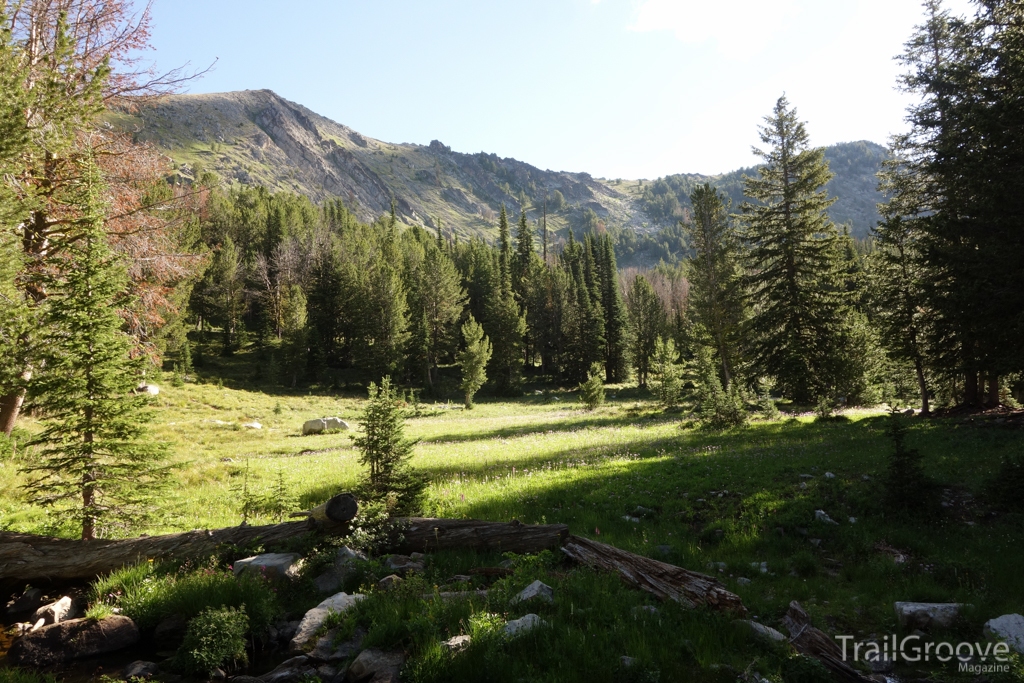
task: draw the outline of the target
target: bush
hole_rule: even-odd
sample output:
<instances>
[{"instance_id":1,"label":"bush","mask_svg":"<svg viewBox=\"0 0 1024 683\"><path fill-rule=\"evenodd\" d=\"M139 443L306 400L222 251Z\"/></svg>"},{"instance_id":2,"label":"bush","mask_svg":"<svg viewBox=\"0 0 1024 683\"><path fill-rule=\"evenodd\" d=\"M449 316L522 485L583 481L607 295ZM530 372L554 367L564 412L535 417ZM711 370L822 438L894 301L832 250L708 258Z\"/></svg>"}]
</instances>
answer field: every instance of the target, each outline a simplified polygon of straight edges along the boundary
<instances>
[{"instance_id":1,"label":"bush","mask_svg":"<svg viewBox=\"0 0 1024 683\"><path fill-rule=\"evenodd\" d=\"M190 674L206 674L219 667L227 665L232 668L247 662L246 649L246 634L249 628L249 619L244 611L223 607L219 609L207 609L189 621L183 643L173 659L172 667Z\"/></svg>"},{"instance_id":2,"label":"bush","mask_svg":"<svg viewBox=\"0 0 1024 683\"><path fill-rule=\"evenodd\" d=\"M1016 458L1004 457L996 476L985 486L985 496L988 502L995 507L1005 511L1024 511L1024 497L1020 496L1024 488L1024 458Z\"/></svg>"},{"instance_id":3,"label":"bush","mask_svg":"<svg viewBox=\"0 0 1024 683\"><path fill-rule=\"evenodd\" d=\"M603 372L600 364L594 363L591 367L587 380L579 385L580 395L580 401L586 406L588 410L593 410L605 402L605 394L602 376Z\"/></svg>"},{"instance_id":4,"label":"bush","mask_svg":"<svg viewBox=\"0 0 1024 683\"><path fill-rule=\"evenodd\" d=\"M247 572L236 578L231 572L212 567L197 570L185 568L174 573L161 573L149 562L118 570L97 580L92 586L90 602L97 602L119 607L125 615L133 619L141 629L153 628L162 620L174 614L190 619L213 607L233 607L245 610L248 623L254 633L262 633L280 612L276 594L263 578Z\"/></svg>"},{"instance_id":5,"label":"bush","mask_svg":"<svg viewBox=\"0 0 1024 683\"><path fill-rule=\"evenodd\" d=\"M52 674L46 674L14 667L6 668L0 668L0 683L57 683L57 679Z\"/></svg>"},{"instance_id":6,"label":"bush","mask_svg":"<svg viewBox=\"0 0 1024 683\"><path fill-rule=\"evenodd\" d=\"M915 449L908 448L905 443L907 426L894 408L889 414L889 425L886 432L894 444L894 451L889 457L888 473L885 483L885 501L888 509L918 513L930 512L936 499L936 485L924 472L921 454Z\"/></svg>"},{"instance_id":7,"label":"bush","mask_svg":"<svg viewBox=\"0 0 1024 683\"><path fill-rule=\"evenodd\" d=\"M702 346L697 352L697 367L699 379L698 398L702 423L713 429L721 429L744 424L747 418L743 399L738 386L738 382L733 381L728 390L723 388L711 355L711 350Z\"/></svg>"}]
</instances>

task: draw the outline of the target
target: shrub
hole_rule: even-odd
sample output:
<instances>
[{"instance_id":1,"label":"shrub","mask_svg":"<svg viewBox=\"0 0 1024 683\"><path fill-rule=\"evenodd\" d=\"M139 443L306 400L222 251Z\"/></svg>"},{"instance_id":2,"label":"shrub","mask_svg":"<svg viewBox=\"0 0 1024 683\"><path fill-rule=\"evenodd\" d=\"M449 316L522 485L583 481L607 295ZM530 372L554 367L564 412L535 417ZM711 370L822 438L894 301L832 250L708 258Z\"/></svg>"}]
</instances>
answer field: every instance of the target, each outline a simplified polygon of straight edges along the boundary
<instances>
[{"instance_id":1,"label":"shrub","mask_svg":"<svg viewBox=\"0 0 1024 683\"><path fill-rule=\"evenodd\" d=\"M249 628L249 621L245 611L223 607L218 609L209 608L205 610L189 621L184 640L173 660L173 667L186 673L195 674L206 674L219 667L227 665L233 667L247 662L245 636Z\"/></svg>"},{"instance_id":2,"label":"shrub","mask_svg":"<svg viewBox=\"0 0 1024 683\"><path fill-rule=\"evenodd\" d=\"M702 346L697 352L697 367L699 380L698 395L701 421L707 426L714 429L721 429L744 424L746 420L745 406L737 382L733 381L728 390L723 388L711 355L711 350Z\"/></svg>"},{"instance_id":3,"label":"shrub","mask_svg":"<svg viewBox=\"0 0 1024 683\"><path fill-rule=\"evenodd\" d=\"M989 503L998 508L1007 511L1024 511L1024 498L1021 494L1024 489L1024 458L1019 458L1004 457L996 476L985 486L985 496Z\"/></svg>"},{"instance_id":4,"label":"shrub","mask_svg":"<svg viewBox=\"0 0 1024 683\"><path fill-rule=\"evenodd\" d=\"M56 678L50 674L46 674L14 667L6 668L0 668L0 683L57 683Z\"/></svg>"},{"instance_id":5,"label":"shrub","mask_svg":"<svg viewBox=\"0 0 1024 683\"><path fill-rule=\"evenodd\" d=\"M894 449L889 458L887 477L885 483L885 500L887 508L907 512L928 512L935 501L936 485L924 472L921 454L915 449L908 448L906 444L907 426L894 408L889 414L889 425L886 432L894 444Z\"/></svg>"},{"instance_id":6,"label":"shrub","mask_svg":"<svg viewBox=\"0 0 1024 683\"><path fill-rule=\"evenodd\" d=\"M667 409L675 407L679 402L682 388L678 370L675 363L678 357L674 341L670 338L666 339L658 337L655 347L654 370L656 380L658 397L660 405Z\"/></svg>"},{"instance_id":7,"label":"shrub","mask_svg":"<svg viewBox=\"0 0 1024 683\"><path fill-rule=\"evenodd\" d=\"M596 363L591 366L587 380L579 385L580 395L580 401L586 406L588 410L593 410L605 402L605 392L602 377L602 369L600 364Z\"/></svg>"}]
</instances>

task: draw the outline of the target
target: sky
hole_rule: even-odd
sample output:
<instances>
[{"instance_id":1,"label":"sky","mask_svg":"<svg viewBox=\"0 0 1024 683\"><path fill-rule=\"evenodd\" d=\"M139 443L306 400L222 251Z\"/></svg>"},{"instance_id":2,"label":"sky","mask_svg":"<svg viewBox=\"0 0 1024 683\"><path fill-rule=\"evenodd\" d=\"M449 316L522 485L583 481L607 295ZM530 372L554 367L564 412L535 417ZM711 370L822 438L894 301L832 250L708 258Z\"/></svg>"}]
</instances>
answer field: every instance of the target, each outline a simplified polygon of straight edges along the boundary
<instances>
[{"instance_id":1,"label":"sky","mask_svg":"<svg viewBox=\"0 0 1024 683\"><path fill-rule=\"evenodd\" d=\"M154 0L152 57L161 68L216 65L210 73L189 85L186 92L203 93L265 88L368 136L388 142L426 144L436 138L460 153L491 152L552 170L585 171L599 178L650 179L673 173L720 173L757 163L758 126L783 93L796 108L815 146L865 139L882 144L905 127L904 112L912 97L895 89L901 67L894 59L923 15L917 0L295 0ZM946 6L959 15L969 12L969 0L947 0Z\"/></svg>"}]
</instances>

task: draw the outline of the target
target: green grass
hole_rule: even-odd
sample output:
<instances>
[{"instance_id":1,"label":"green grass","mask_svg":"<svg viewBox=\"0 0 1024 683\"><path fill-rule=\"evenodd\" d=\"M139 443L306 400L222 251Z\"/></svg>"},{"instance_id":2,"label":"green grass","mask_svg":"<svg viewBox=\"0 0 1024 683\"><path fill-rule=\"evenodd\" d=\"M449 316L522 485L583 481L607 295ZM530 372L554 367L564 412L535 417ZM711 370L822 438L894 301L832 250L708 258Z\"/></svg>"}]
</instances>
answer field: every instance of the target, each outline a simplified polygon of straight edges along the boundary
<instances>
[{"instance_id":1,"label":"green grass","mask_svg":"<svg viewBox=\"0 0 1024 683\"><path fill-rule=\"evenodd\" d=\"M895 600L957 601L972 604L949 636L978 638L985 619L1024 610L1024 515L991 511L981 498L1004 460L1024 454L1024 435L1018 430L946 420L911 421L908 445L921 451L927 473L953 496L954 506L926 518L892 514L881 503L889 443L882 411L851 411L845 420L814 421L810 416L763 422L721 432L699 430L677 414L665 415L636 389L609 386L607 403L593 412L580 409L575 392L554 392L555 401L531 393L517 400L482 399L471 412L456 403L424 403L420 416L407 419L407 435L418 441L412 463L429 477L427 515L568 524L572 532L718 577L763 624L776 625L791 600L799 600L826 632L863 637L896 631ZM647 598L607 577L546 565L535 570L564 596L543 614L553 630L512 644L486 641L455 660L440 652L437 644L451 634L485 628L486 615L519 616L498 600L443 609L398 596L377 596L361 610L379 609L369 638L380 643L399 643L416 653L410 666L419 680L475 680L469 672L488 662L496 680L572 680L564 667L580 671L579 679L610 680L619 676L618 656L634 656L670 681L675 675L714 679L716 662L742 669L756 657L773 671L782 661L737 635L723 617L662 605L662 625L648 629L631 622L630 609ZM209 383L174 388L166 372L156 402L155 437L169 442L178 466L158 522L143 531L154 533L240 523L240 486L248 464L251 488L270 491L280 474L300 509L354 486L361 472L349 433L300 437L301 424L309 418L337 415L356 425L363 393L291 392L254 386L243 361L207 357L203 372L223 375L225 388ZM10 530L72 534L72 530L15 495L24 479L17 468L32 453L19 446L17 458L7 457L0 468L0 522ZM501 559L449 553L431 557L430 586L468 567ZM817 509L824 510L838 525L815 521ZM253 419L264 425L258 432L239 426ZM897 565L893 548L908 558ZM767 574L750 565L767 562ZM30 420L23 421L27 431L39 428Z\"/></svg>"}]
</instances>

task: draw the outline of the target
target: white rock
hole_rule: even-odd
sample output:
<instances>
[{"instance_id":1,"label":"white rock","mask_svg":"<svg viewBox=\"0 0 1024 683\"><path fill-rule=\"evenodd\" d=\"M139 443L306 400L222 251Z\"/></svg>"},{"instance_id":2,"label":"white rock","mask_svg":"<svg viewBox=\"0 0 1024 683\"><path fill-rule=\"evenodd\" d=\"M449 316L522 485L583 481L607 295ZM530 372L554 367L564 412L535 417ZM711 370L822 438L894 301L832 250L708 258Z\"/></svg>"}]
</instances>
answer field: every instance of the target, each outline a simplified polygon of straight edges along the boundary
<instances>
[{"instance_id":1,"label":"white rock","mask_svg":"<svg viewBox=\"0 0 1024 683\"><path fill-rule=\"evenodd\" d=\"M815 510L815 519L824 523L829 524L838 525L829 515L822 510Z\"/></svg>"},{"instance_id":2,"label":"white rock","mask_svg":"<svg viewBox=\"0 0 1024 683\"><path fill-rule=\"evenodd\" d=\"M553 589L539 580L535 580L511 600L509 604L518 604L516 603L537 599L549 603L553 603Z\"/></svg>"},{"instance_id":3,"label":"white rock","mask_svg":"<svg viewBox=\"0 0 1024 683\"><path fill-rule=\"evenodd\" d=\"M233 571L236 576L245 571L257 571L269 578L285 578L294 579L298 574L302 565L302 561L299 555L294 553L267 553L238 560L233 565Z\"/></svg>"},{"instance_id":4,"label":"white rock","mask_svg":"<svg viewBox=\"0 0 1024 683\"><path fill-rule=\"evenodd\" d=\"M634 523L639 523L641 520L638 518L633 516L627 515L625 515L621 517L625 521L626 521Z\"/></svg>"},{"instance_id":5,"label":"white rock","mask_svg":"<svg viewBox=\"0 0 1024 683\"><path fill-rule=\"evenodd\" d=\"M1007 614L985 622L984 629L985 635L995 639L1005 640L1012 649L1019 653L1024 653L1024 617L1020 614Z\"/></svg>"},{"instance_id":6,"label":"white rock","mask_svg":"<svg viewBox=\"0 0 1024 683\"><path fill-rule=\"evenodd\" d=\"M345 421L337 417L327 417L308 420L303 424L302 431L302 435L318 434L326 431L339 430L348 430L350 427Z\"/></svg>"},{"instance_id":7,"label":"white rock","mask_svg":"<svg viewBox=\"0 0 1024 683\"><path fill-rule=\"evenodd\" d=\"M518 619L507 622L503 627L503 632L509 636L516 636L529 631L535 628L547 624L537 614L529 613Z\"/></svg>"},{"instance_id":8,"label":"white rock","mask_svg":"<svg viewBox=\"0 0 1024 683\"><path fill-rule=\"evenodd\" d=\"M629 668L633 667L636 663L636 659L628 656L620 656L620 666L623 668Z\"/></svg>"},{"instance_id":9,"label":"white rock","mask_svg":"<svg viewBox=\"0 0 1024 683\"><path fill-rule=\"evenodd\" d=\"M34 612L29 620L33 625L31 630L35 631L44 626L60 622L78 616L74 607L72 599L68 596L64 596L58 600L39 608Z\"/></svg>"},{"instance_id":10,"label":"white rock","mask_svg":"<svg viewBox=\"0 0 1024 683\"><path fill-rule=\"evenodd\" d=\"M858 518L850 516L848 520L850 524L856 524Z\"/></svg>"},{"instance_id":11,"label":"white rock","mask_svg":"<svg viewBox=\"0 0 1024 683\"><path fill-rule=\"evenodd\" d=\"M768 574L768 569L767 562L753 562L749 565L753 568L756 569L763 574Z\"/></svg>"},{"instance_id":12,"label":"white rock","mask_svg":"<svg viewBox=\"0 0 1024 683\"><path fill-rule=\"evenodd\" d=\"M451 653L454 653L466 649L471 643L471 636L467 635L459 635L451 638L441 644L442 648Z\"/></svg>"},{"instance_id":13,"label":"white rock","mask_svg":"<svg viewBox=\"0 0 1024 683\"><path fill-rule=\"evenodd\" d=\"M159 395L160 390L158 386L153 384L142 383L137 387L136 392L141 394L144 393L153 396Z\"/></svg>"},{"instance_id":14,"label":"white rock","mask_svg":"<svg viewBox=\"0 0 1024 683\"><path fill-rule=\"evenodd\" d=\"M947 628L952 625L963 606L961 603L932 603L904 602L894 602L894 608L900 625L907 629L918 628L926 631L929 627Z\"/></svg>"},{"instance_id":15,"label":"white rock","mask_svg":"<svg viewBox=\"0 0 1024 683\"><path fill-rule=\"evenodd\" d=\"M832 479L835 478L835 474L831 472L827 472L823 475L828 479Z\"/></svg>"},{"instance_id":16,"label":"white rock","mask_svg":"<svg viewBox=\"0 0 1024 683\"><path fill-rule=\"evenodd\" d=\"M803 481L801 481L799 485L799 488L802 489L807 489L807 483Z\"/></svg>"},{"instance_id":17,"label":"white rock","mask_svg":"<svg viewBox=\"0 0 1024 683\"><path fill-rule=\"evenodd\" d=\"M736 582L740 585L750 585L751 583L751 579L744 577L739 577Z\"/></svg>"},{"instance_id":18,"label":"white rock","mask_svg":"<svg viewBox=\"0 0 1024 683\"><path fill-rule=\"evenodd\" d=\"M262 425L257 421L253 421L251 422L243 423L241 427L245 428L257 430L262 430Z\"/></svg>"},{"instance_id":19,"label":"white rock","mask_svg":"<svg viewBox=\"0 0 1024 683\"><path fill-rule=\"evenodd\" d=\"M352 607L366 596L359 594L349 595L341 592L323 601L318 605L307 612L299 624L298 628L289 645L290 651L294 653L302 652L306 646L331 612L340 613Z\"/></svg>"}]
</instances>

